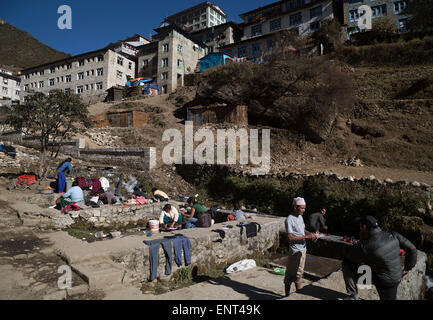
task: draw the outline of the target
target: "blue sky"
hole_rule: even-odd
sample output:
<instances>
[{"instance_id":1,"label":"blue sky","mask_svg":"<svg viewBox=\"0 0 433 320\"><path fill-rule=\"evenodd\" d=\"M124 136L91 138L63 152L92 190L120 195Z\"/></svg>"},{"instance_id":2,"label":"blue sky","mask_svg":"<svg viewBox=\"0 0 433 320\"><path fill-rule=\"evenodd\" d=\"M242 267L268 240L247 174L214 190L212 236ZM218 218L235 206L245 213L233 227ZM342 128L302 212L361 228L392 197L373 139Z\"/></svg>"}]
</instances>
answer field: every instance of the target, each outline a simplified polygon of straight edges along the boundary
<instances>
[{"instance_id":1,"label":"blue sky","mask_svg":"<svg viewBox=\"0 0 433 320\"><path fill-rule=\"evenodd\" d=\"M57 50L74 55L99 49L110 43L138 33L148 37L150 33L154 34L153 29L159 26L164 17L178 12L202 2L204 0L167 0L163 1L135 0L120 1L116 0L28 0L8 1L0 0L0 17L16 27L29 33L43 43ZM238 14L275 2L270 0L217 0L212 2L226 12L228 21L242 22ZM57 22L60 16L57 12L60 5L69 5L72 10L72 30L60 30L57 26Z\"/></svg>"}]
</instances>

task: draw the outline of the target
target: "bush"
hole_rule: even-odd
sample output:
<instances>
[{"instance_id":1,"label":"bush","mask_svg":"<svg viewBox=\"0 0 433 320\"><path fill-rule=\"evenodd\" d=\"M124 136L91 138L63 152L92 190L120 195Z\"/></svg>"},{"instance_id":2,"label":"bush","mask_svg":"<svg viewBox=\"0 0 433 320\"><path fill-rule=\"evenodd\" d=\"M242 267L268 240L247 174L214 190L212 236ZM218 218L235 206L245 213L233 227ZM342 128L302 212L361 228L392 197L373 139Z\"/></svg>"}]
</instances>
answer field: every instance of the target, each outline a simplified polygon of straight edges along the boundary
<instances>
[{"instance_id":1,"label":"bush","mask_svg":"<svg viewBox=\"0 0 433 320\"><path fill-rule=\"evenodd\" d=\"M433 37L429 37L422 40L412 40L408 42L380 44L357 47L346 47L336 53L336 57L340 60L355 66L384 66L423 65L433 63Z\"/></svg>"}]
</instances>

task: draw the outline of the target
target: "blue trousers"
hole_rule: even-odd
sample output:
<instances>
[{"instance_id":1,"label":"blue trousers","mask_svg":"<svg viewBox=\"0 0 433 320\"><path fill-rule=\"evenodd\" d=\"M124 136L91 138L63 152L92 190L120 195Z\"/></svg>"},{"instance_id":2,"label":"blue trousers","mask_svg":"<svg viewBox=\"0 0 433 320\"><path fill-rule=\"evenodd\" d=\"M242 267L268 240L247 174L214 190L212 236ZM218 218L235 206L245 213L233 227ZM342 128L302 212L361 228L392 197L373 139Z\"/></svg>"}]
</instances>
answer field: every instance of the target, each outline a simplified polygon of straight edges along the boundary
<instances>
[{"instance_id":1,"label":"blue trousers","mask_svg":"<svg viewBox=\"0 0 433 320\"><path fill-rule=\"evenodd\" d=\"M185 265L187 266L191 264L191 248L190 239L186 237L183 235L178 235L171 237L167 237L165 238L172 239L174 243L174 248L175 262L179 268L182 264L182 247L184 253Z\"/></svg>"},{"instance_id":2,"label":"blue trousers","mask_svg":"<svg viewBox=\"0 0 433 320\"><path fill-rule=\"evenodd\" d=\"M58 175L58 192L60 193L65 191L66 185L65 177L64 172L59 172Z\"/></svg>"},{"instance_id":3,"label":"blue trousers","mask_svg":"<svg viewBox=\"0 0 433 320\"><path fill-rule=\"evenodd\" d=\"M185 225L186 230L188 228L195 228L195 224L197 223L198 219L196 218L188 218Z\"/></svg>"},{"instance_id":4,"label":"blue trousers","mask_svg":"<svg viewBox=\"0 0 433 320\"><path fill-rule=\"evenodd\" d=\"M162 245L166 259L165 271L165 275L170 275L172 270L172 244L171 239L162 238L164 239L158 239L150 241L144 241L145 244L149 245L149 252L150 272L150 276L149 280L152 281L156 278L157 274L157 270L159 259L159 252L160 244Z\"/></svg>"}]
</instances>

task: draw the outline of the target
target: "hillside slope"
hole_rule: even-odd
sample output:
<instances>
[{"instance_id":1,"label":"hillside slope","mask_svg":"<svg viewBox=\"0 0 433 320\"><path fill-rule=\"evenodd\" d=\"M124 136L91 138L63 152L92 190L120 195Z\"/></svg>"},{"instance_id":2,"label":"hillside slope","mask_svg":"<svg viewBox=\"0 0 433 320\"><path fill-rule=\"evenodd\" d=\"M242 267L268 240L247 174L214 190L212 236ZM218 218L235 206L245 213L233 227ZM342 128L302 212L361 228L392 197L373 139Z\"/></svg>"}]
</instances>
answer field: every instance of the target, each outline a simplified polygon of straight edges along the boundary
<instances>
[{"instance_id":1,"label":"hillside slope","mask_svg":"<svg viewBox=\"0 0 433 320\"><path fill-rule=\"evenodd\" d=\"M71 55L56 50L42 43L27 32L19 29L8 23L0 24L0 66L9 70L16 71L38 65L65 58Z\"/></svg>"}]
</instances>

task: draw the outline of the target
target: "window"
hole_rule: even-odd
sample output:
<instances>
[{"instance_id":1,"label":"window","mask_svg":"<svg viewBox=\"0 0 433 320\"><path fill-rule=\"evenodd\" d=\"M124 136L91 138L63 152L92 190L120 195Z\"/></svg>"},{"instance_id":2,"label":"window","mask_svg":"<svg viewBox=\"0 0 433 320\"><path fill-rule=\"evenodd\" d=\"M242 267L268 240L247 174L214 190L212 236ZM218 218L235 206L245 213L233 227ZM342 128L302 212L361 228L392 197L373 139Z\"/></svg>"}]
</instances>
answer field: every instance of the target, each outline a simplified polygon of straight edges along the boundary
<instances>
[{"instance_id":1,"label":"window","mask_svg":"<svg viewBox=\"0 0 433 320\"><path fill-rule=\"evenodd\" d=\"M51 79L49 79L49 86L54 86L55 84L55 79L53 78Z\"/></svg>"},{"instance_id":2,"label":"window","mask_svg":"<svg viewBox=\"0 0 433 320\"><path fill-rule=\"evenodd\" d=\"M293 26L298 25L302 23L302 12L297 13L292 15L290 15L290 22L289 20L290 26Z\"/></svg>"},{"instance_id":3,"label":"window","mask_svg":"<svg viewBox=\"0 0 433 320\"><path fill-rule=\"evenodd\" d=\"M246 46L241 46L243 47L239 47L238 50L238 56L239 58L244 57L246 57L247 53L246 52Z\"/></svg>"},{"instance_id":4,"label":"window","mask_svg":"<svg viewBox=\"0 0 433 320\"><path fill-rule=\"evenodd\" d=\"M81 72L77 74L77 80L83 80L84 78L84 72Z\"/></svg>"},{"instance_id":5,"label":"window","mask_svg":"<svg viewBox=\"0 0 433 320\"><path fill-rule=\"evenodd\" d=\"M279 18L277 19L271 20L270 23L270 31L273 31L281 29L281 18Z\"/></svg>"},{"instance_id":6,"label":"window","mask_svg":"<svg viewBox=\"0 0 433 320\"><path fill-rule=\"evenodd\" d=\"M61 76L61 82L64 82L64 78L65 77Z\"/></svg>"},{"instance_id":7,"label":"window","mask_svg":"<svg viewBox=\"0 0 433 320\"><path fill-rule=\"evenodd\" d=\"M408 7L408 1L406 0L402 0L404 1L395 1L393 4L393 10L394 14L400 14L406 12L406 11Z\"/></svg>"},{"instance_id":8,"label":"window","mask_svg":"<svg viewBox=\"0 0 433 320\"><path fill-rule=\"evenodd\" d=\"M179 53L182 53L182 49L183 49L182 45L178 45L177 50Z\"/></svg>"},{"instance_id":9,"label":"window","mask_svg":"<svg viewBox=\"0 0 433 320\"><path fill-rule=\"evenodd\" d=\"M162 88L162 93L164 94L168 93L168 86L167 85L163 85Z\"/></svg>"},{"instance_id":10,"label":"window","mask_svg":"<svg viewBox=\"0 0 433 320\"><path fill-rule=\"evenodd\" d=\"M29 79L30 77L29 73L28 75L27 73L25 76L25 79Z\"/></svg>"},{"instance_id":11,"label":"window","mask_svg":"<svg viewBox=\"0 0 433 320\"><path fill-rule=\"evenodd\" d=\"M76 93L81 94L79 93L83 93L84 89L83 86L77 86L77 88Z\"/></svg>"},{"instance_id":12,"label":"window","mask_svg":"<svg viewBox=\"0 0 433 320\"><path fill-rule=\"evenodd\" d=\"M200 27L200 25L199 24L195 24L194 26L194 30L198 30Z\"/></svg>"},{"instance_id":13,"label":"window","mask_svg":"<svg viewBox=\"0 0 433 320\"><path fill-rule=\"evenodd\" d=\"M79 67L84 66L85 62L84 60L80 60L79 59L78 64Z\"/></svg>"},{"instance_id":14,"label":"window","mask_svg":"<svg viewBox=\"0 0 433 320\"><path fill-rule=\"evenodd\" d=\"M100 62L104 60L104 56L100 55L97 57L97 61Z\"/></svg>"},{"instance_id":15,"label":"window","mask_svg":"<svg viewBox=\"0 0 433 320\"><path fill-rule=\"evenodd\" d=\"M18 98L20 95L20 91L16 90L15 93L15 94Z\"/></svg>"},{"instance_id":16,"label":"window","mask_svg":"<svg viewBox=\"0 0 433 320\"><path fill-rule=\"evenodd\" d=\"M316 21L311 23L310 24L310 32L313 33L319 30L320 30L320 21Z\"/></svg>"},{"instance_id":17,"label":"window","mask_svg":"<svg viewBox=\"0 0 433 320\"><path fill-rule=\"evenodd\" d=\"M371 10L372 18L383 16L386 16L387 14L387 5L385 4L380 5L371 7Z\"/></svg>"},{"instance_id":18,"label":"window","mask_svg":"<svg viewBox=\"0 0 433 320\"><path fill-rule=\"evenodd\" d=\"M123 61L125 60L121 57L118 57L117 60L117 64L121 65L122 67L123 65Z\"/></svg>"},{"instance_id":19,"label":"window","mask_svg":"<svg viewBox=\"0 0 433 320\"><path fill-rule=\"evenodd\" d=\"M122 72L118 70L117 71L116 75L117 77L117 78L121 79L123 75L123 72Z\"/></svg>"},{"instance_id":20,"label":"window","mask_svg":"<svg viewBox=\"0 0 433 320\"><path fill-rule=\"evenodd\" d=\"M169 44L163 44L162 47L162 52L169 52Z\"/></svg>"},{"instance_id":21,"label":"window","mask_svg":"<svg viewBox=\"0 0 433 320\"><path fill-rule=\"evenodd\" d=\"M255 25L251 27L251 36L255 36L263 34L262 33L262 25L260 24L256 25Z\"/></svg>"},{"instance_id":22,"label":"window","mask_svg":"<svg viewBox=\"0 0 433 320\"><path fill-rule=\"evenodd\" d=\"M358 9L352 9L354 10L349 10L349 21L351 22L355 22L359 20L359 13Z\"/></svg>"},{"instance_id":23,"label":"window","mask_svg":"<svg viewBox=\"0 0 433 320\"><path fill-rule=\"evenodd\" d=\"M44 71L40 71L39 74L40 75L44 75Z\"/></svg>"},{"instance_id":24,"label":"window","mask_svg":"<svg viewBox=\"0 0 433 320\"><path fill-rule=\"evenodd\" d=\"M270 39L266 41L267 49L268 51L272 51L274 46L274 41L271 39Z\"/></svg>"},{"instance_id":25,"label":"window","mask_svg":"<svg viewBox=\"0 0 433 320\"><path fill-rule=\"evenodd\" d=\"M365 1L361 0L348 0L348 3L351 4L357 4L362 3Z\"/></svg>"},{"instance_id":26,"label":"window","mask_svg":"<svg viewBox=\"0 0 433 320\"><path fill-rule=\"evenodd\" d=\"M163 58L162 61L162 66L163 68L168 67L168 58Z\"/></svg>"},{"instance_id":27,"label":"window","mask_svg":"<svg viewBox=\"0 0 433 320\"><path fill-rule=\"evenodd\" d=\"M50 74L55 73L56 70L55 67L51 67L53 68L50 68L50 73L52 73Z\"/></svg>"},{"instance_id":28,"label":"window","mask_svg":"<svg viewBox=\"0 0 433 320\"><path fill-rule=\"evenodd\" d=\"M206 20L206 15L202 15L201 18L201 20Z\"/></svg>"},{"instance_id":29,"label":"window","mask_svg":"<svg viewBox=\"0 0 433 320\"><path fill-rule=\"evenodd\" d=\"M253 55L258 54L262 53L261 52L261 50L260 43L253 43L252 46L252 53Z\"/></svg>"},{"instance_id":30,"label":"window","mask_svg":"<svg viewBox=\"0 0 433 320\"><path fill-rule=\"evenodd\" d=\"M129 62L128 65L128 69L131 70L132 68L132 62Z\"/></svg>"},{"instance_id":31,"label":"window","mask_svg":"<svg viewBox=\"0 0 433 320\"><path fill-rule=\"evenodd\" d=\"M66 64L66 68L68 69L71 69L72 68L72 64L71 63L67 63L69 64Z\"/></svg>"},{"instance_id":32,"label":"window","mask_svg":"<svg viewBox=\"0 0 433 320\"><path fill-rule=\"evenodd\" d=\"M202 22L201 25L201 26L205 28L206 26L206 22Z\"/></svg>"},{"instance_id":33,"label":"window","mask_svg":"<svg viewBox=\"0 0 433 320\"><path fill-rule=\"evenodd\" d=\"M91 70L91 75L94 76L95 74L95 70Z\"/></svg>"},{"instance_id":34,"label":"window","mask_svg":"<svg viewBox=\"0 0 433 320\"><path fill-rule=\"evenodd\" d=\"M194 23L199 22L200 19L198 17L193 19Z\"/></svg>"},{"instance_id":35,"label":"window","mask_svg":"<svg viewBox=\"0 0 433 320\"><path fill-rule=\"evenodd\" d=\"M177 65L179 68L183 68L183 61L179 59L177 61Z\"/></svg>"},{"instance_id":36,"label":"window","mask_svg":"<svg viewBox=\"0 0 433 320\"><path fill-rule=\"evenodd\" d=\"M97 76L103 76L103 68L98 68L97 71Z\"/></svg>"},{"instance_id":37,"label":"window","mask_svg":"<svg viewBox=\"0 0 433 320\"><path fill-rule=\"evenodd\" d=\"M3 95L7 95L8 93L8 88L6 87L1 88L3 89Z\"/></svg>"},{"instance_id":38,"label":"window","mask_svg":"<svg viewBox=\"0 0 433 320\"><path fill-rule=\"evenodd\" d=\"M304 1L302 0L291 0L288 4L287 2L286 11L290 10L295 9L304 5Z\"/></svg>"},{"instance_id":39,"label":"window","mask_svg":"<svg viewBox=\"0 0 433 320\"><path fill-rule=\"evenodd\" d=\"M20 87L21 83L20 81L17 81L16 84L17 87Z\"/></svg>"},{"instance_id":40,"label":"window","mask_svg":"<svg viewBox=\"0 0 433 320\"><path fill-rule=\"evenodd\" d=\"M398 22L398 32L407 32L408 30L408 18L402 18L404 19L399 19Z\"/></svg>"},{"instance_id":41,"label":"window","mask_svg":"<svg viewBox=\"0 0 433 320\"><path fill-rule=\"evenodd\" d=\"M44 86L44 81L39 81L38 86L39 88L43 88Z\"/></svg>"},{"instance_id":42,"label":"window","mask_svg":"<svg viewBox=\"0 0 433 320\"><path fill-rule=\"evenodd\" d=\"M27 84L25 85L24 86L24 91L27 92L29 91L29 85Z\"/></svg>"},{"instance_id":43,"label":"window","mask_svg":"<svg viewBox=\"0 0 433 320\"><path fill-rule=\"evenodd\" d=\"M101 82L97 83L96 84L96 90L102 90L103 88L103 83Z\"/></svg>"},{"instance_id":44,"label":"window","mask_svg":"<svg viewBox=\"0 0 433 320\"><path fill-rule=\"evenodd\" d=\"M162 72L161 75L161 80L167 80L168 78L168 72Z\"/></svg>"},{"instance_id":45,"label":"window","mask_svg":"<svg viewBox=\"0 0 433 320\"><path fill-rule=\"evenodd\" d=\"M90 71L88 71L90 70L86 71L86 75L87 77L90 76Z\"/></svg>"},{"instance_id":46,"label":"window","mask_svg":"<svg viewBox=\"0 0 433 320\"><path fill-rule=\"evenodd\" d=\"M353 34L360 32L360 31L359 27L352 27L347 29L348 38L350 39L350 36Z\"/></svg>"},{"instance_id":47,"label":"window","mask_svg":"<svg viewBox=\"0 0 433 320\"><path fill-rule=\"evenodd\" d=\"M71 79L71 75L67 75L65 78L65 82L67 83L73 81Z\"/></svg>"},{"instance_id":48,"label":"window","mask_svg":"<svg viewBox=\"0 0 433 320\"><path fill-rule=\"evenodd\" d=\"M8 79L6 78L4 78L3 81L4 84L8 84Z\"/></svg>"},{"instance_id":49,"label":"window","mask_svg":"<svg viewBox=\"0 0 433 320\"><path fill-rule=\"evenodd\" d=\"M148 59L144 59L142 62L142 66L143 68L148 66L148 62L149 63Z\"/></svg>"},{"instance_id":50,"label":"window","mask_svg":"<svg viewBox=\"0 0 433 320\"><path fill-rule=\"evenodd\" d=\"M322 15L322 6L320 5L311 9L310 10L310 19L314 18L315 17L321 17Z\"/></svg>"}]
</instances>

